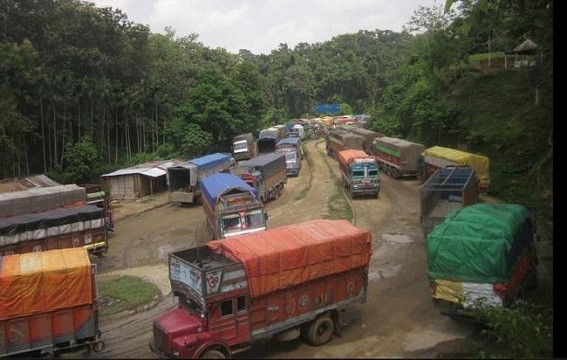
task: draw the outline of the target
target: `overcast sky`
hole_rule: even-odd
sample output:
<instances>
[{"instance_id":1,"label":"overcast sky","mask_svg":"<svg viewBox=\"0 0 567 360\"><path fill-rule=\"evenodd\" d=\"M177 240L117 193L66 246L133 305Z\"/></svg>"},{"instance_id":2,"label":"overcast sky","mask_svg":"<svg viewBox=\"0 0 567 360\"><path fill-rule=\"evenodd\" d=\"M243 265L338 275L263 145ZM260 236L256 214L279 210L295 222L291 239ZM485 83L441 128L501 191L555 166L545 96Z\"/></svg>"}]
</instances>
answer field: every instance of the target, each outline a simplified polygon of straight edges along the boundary
<instances>
[{"instance_id":1,"label":"overcast sky","mask_svg":"<svg viewBox=\"0 0 567 360\"><path fill-rule=\"evenodd\" d=\"M300 42L312 44L328 41L337 35L357 32L361 30L388 30L400 32L419 6L430 7L443 5L443 0L89 0L99 7L110 7L122 10L132 22L148 25L152 33L164 33L164 29L169 26L175 30L176 37L182 37L193 33L198 34L198 41L210 48L220 47L237 54L240 49L246 49L255 54L268 54L285 42L292 49Z\"/></svg>"}]
</instances>

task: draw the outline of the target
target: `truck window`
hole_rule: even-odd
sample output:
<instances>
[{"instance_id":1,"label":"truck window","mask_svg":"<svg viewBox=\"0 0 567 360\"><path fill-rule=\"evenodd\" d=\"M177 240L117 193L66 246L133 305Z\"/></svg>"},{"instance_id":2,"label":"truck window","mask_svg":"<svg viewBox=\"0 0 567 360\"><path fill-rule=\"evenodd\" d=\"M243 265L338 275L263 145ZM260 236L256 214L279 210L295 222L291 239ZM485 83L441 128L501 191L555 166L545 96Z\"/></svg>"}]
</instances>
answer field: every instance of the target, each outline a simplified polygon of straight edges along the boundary
<instances>
[{"instance_id":1,"label":"truck window","mask_svg":"<svg viewBox=\"0 0 567 360\"><path fill-rule=\"evenodd\" d=\"M371 168L373 169L369 169L368 174L368 176L377 176L378 174L378 169L377 169Z\"/></svg>"},{"instance_id":2,"label":"truck window","mask_svg":"<svg viewBox=\"0 0 567 360\"><path fill-rule=\"evenodd\" d=\"M263 216L261 211L253 211L255 212L248 213L246 217L246 221L248 225L253 227L255 226L262 225L263 223Z\"/></svg>"},{"instance_id":3,"label":"truck window","mask_svg":"<svg viewBox=\"0 0 567 360\"><path fill-rule=\"evenodd\" d=\"M239 296L237 299L237 312L240 312L246 310L246 297L244 296Z\"/></svg>"},{"instance_id":4,"label":"truck window","mask_svg":"<svg viewBox=\"0 0 567 360\"><path fill-rule=\"evenodd\" d=\"M289 151L285 153L286 160L296 160L297 157L295 152L293 151Z\"/></svg>"},{"instance_id":5,"label":"truck window","mask_svg":"<svg viewBox=\"0 0 567 360\"><path fill-rule=\"evenodd\" d=\"M233 313L233 311L232 300L226 300L221 303L221 315L222 317L226 316L234 314Z\"/></svg>"},{"instance_id":6,"label":"truck window","mask_svg":"<svg viewBox=\"0 0 567 360\"><path fill-rule=\"evenodd\" d=\"M235 214L234 216L228 217L223 218L223 228L228 230L232 229L236 229L240 228L240 219L238 214Z\"/></svg>"},{"instance_id":7,"label":"truck window","mask_svg":"<svg viewBox=\"0 0 567 360\"><path fill-rule=\"evenodd\" d=\"M364 177L364 170L360 169L356 169L358 170L353 170L353 177Z\"/></svg>"}]
</instances>

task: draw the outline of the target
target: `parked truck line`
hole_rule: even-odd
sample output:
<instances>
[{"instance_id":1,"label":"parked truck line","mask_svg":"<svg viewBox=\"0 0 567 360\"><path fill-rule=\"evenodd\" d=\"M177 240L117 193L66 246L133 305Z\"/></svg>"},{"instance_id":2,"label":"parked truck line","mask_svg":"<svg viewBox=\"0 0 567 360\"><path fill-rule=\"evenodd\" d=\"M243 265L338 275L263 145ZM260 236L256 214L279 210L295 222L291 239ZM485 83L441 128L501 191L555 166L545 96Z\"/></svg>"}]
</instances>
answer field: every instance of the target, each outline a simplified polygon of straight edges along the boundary
<instances>
[{"instance_id":1,"label":"parked truck line","mask_svg":"<svg viewBox=\"0 0 567 360\"><path fill-rule=\"evenodd\" d=\"M233 174L218 173L209 176L201 180L202 202L208 225L213 239L220 239L265 230L267 225L267 213L265 212L263 203L257 198L257 190L250 186L239 177Z\"/></svg>"},{"instance_id":2,"label":"parked truck line","mask_svg":"<svg viewBox=\"0 0 567 360\"><path fill-rule=\"evenodd\" d=\"M231 160L229 155L220 153L214 153L207 155L192 159L187 162L173 166L167 167L167 179L169 191L169 201L183 203L198 203L201 197L200 184L201 179L218 172L229 172L231 164Z\"/></svg>"},{"instance_id":3,"label":"parked truck line","mask_svg":"<svg viewBox=\"0 0 567 360\"><path fill-rule=\"evenodd\" d=\"M274 153L268 153L266 154L261 154L254 158L246 161L240 162L239 165L231 170L234 173L239 176L247 183L257 190L259 199L263 202L267 201L271 199L275 199L281 195L287 182L287 166L284 154Z\"/></svg>"},{"instance_id":4,"label":"parked truck line","mask_svg":"<svg viewBox=\"0 0 567 360\"><path fill-rule=\"evenodd\" d=\"M338 152L338 160L343 186L348 189L351 198L362 195L379 196L380 186L379 170L375 160L363 150L357 150L349 149Z\"/></svg>"},{"instance_id":5,"label":"parked truck line","mask_svg":"<svg viewBox=\"0 0 567 360\"><path fill-rule=\"evenodd\" d=\"M47 251L4 256L0 258L0 357L13 357L27 355L38 357L55 354L63 350L81 348L85 347L96 352L102 351L104 346L99 329L96 274L96 264L91 264L86 250L82 248L69 248Z\"/></svg>"},{"instance_id":6,"label":"parked truck line","mask_svg":"<svg viewBox=\"0 0 567 360\"><path fill-rule=\"evenodd\" d=\"M251 347L260 339L294 340L302 334L309 344L316 346L328 343L335 334L340 334L341 310L349 306L366 301L370 258L372 253L372 234L368 231L357 228L346 220L314 220L307 222L211 242L199 247L173 252L169 254L169 273L172 291L178 299L177 308L159 316L153 321L153 337L150 341L150 349L160 357L181 358L228 358Z\"/></svg>"}]
</instances>

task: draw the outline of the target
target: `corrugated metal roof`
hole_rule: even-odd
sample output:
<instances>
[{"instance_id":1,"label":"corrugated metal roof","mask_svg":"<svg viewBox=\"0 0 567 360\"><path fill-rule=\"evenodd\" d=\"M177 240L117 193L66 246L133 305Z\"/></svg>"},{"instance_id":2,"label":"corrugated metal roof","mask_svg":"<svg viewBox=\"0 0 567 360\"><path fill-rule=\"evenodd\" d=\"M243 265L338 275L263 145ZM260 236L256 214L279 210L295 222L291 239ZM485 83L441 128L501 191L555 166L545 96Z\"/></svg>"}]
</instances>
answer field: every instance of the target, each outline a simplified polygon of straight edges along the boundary
<instances>
[{"instance_id":1,"label":"corrugated metal roof","mask_svg":"<svg viewBox=\"0 0 567 360\"><path fill-rule=\"evenodd\" d=\"M101 175L101 177L110 177L130 175L135 174L139 174L152 177L157 177L165 175L167 168L174 166L178 166L181 164L187 163L186 161L173 159L171 160L155 161L137 165L132 167L117 170L111 173Z\"/></svg>"},{"instance_id":2,"label":"corrugated metal roof","mask_svg":"<svg viewBox=\"0 0 567 360\"><path fill-rule=\"evenodd\" d=\"M160 168L151 168L153 169L149 169L141 173L143 175L152 177L156 178L161 176L166 175L166 171Z\"/></svg>"},{"instance_id":3,"label":"corrugated metal roof","mask_svg":"<svg viewBox=\"0 0 567 360\"><path fill-rule=\"evenodd\" d=\"M57 186L61 185L61 184L51 179L45 175L35 175L37 176L32 176L20 178L6 179L0 180L0 193L6 192L17 191L22 191L34 188L41 188L46 187Z\"/></svg>"}]
</instances>

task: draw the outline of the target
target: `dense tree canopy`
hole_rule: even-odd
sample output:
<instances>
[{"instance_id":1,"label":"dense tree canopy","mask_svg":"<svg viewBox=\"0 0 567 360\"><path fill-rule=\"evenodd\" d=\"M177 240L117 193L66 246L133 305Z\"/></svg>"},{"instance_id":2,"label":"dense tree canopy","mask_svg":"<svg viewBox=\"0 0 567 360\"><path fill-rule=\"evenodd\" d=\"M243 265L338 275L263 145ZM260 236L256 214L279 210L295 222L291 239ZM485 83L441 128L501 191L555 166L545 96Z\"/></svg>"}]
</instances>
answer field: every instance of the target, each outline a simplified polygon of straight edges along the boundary
<instances>
[{"instance_id":1,"label":"dense tree canopy","mask_svg":"<svg viewBox=\"0 0 567 360\"><path fill-rule=\"evenodd\" d=\"M57 171L68 177L80 176L67 157L87 139L101 158L99 172L130 165L141 156L160 158L199 156L212 151L228 151L231 137L240 132L256 132L265 126L314 115L314 104L336 102L353 112L372 114L372 128L388 135L416 140L428 144L467 147L497 154L497 132L489 127L475 127L475 109L454 90L462 83L479 77L469 56L481 53L504 54L527 38L537 43L543 56L537 66L525 72L526 92L534 94L534 107L524 110L533 112L543 106L552 107L553 67L553 4L551 0L524 1L516 0L448 0L444 9L419 7L403 32L367 30L337 36L323 43L300 43L293 49L282 43L268 55L255 55L245 49L234 55L223 49L209 49L198 41L198 33L178 38L171 27L165 34L152 34L146 26L133 23L119 9L101 8L82 0L8 0L0 2L0 153L3 160L0 174L2 178ZM552 120L546 117L538 126L552 140ZM85 173L96 175L89 169L83 169Z\"/></svg>"}]
</instances>

